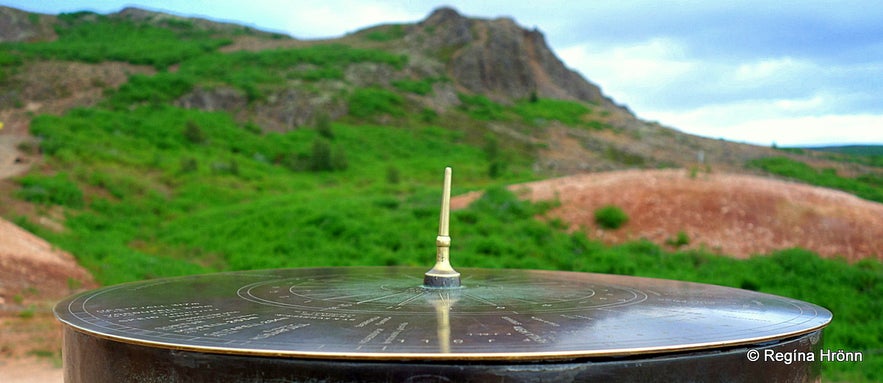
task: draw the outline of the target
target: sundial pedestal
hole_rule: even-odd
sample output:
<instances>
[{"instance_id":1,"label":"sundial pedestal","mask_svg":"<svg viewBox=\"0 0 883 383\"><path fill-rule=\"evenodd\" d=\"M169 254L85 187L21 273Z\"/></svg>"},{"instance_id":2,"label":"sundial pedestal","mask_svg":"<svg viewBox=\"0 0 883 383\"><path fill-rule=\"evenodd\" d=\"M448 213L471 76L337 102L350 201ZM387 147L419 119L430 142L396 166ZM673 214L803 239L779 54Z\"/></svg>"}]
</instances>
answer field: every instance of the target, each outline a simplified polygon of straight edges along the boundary
<instances>
[{"instance_id":1,"label":"sundial pedestal","mask_svg":"<svg viewBox=\"0 0 883 383\"><path fill-rule=\"evenodd\" d=\"M559 271L462 269L462 287L445 289L423 287L420 267L357 267L250 271L153 280L108 287L69 298L56 306L56 314L65 325L64 355L68 382L141 382L164 381L197 382L312 381L446 381L484 381L495 375L511 381L588 381L602 376L606 379L670 381L688 377L700 380L757 381L783 377L811 381L819 375L817 363L750 362L747 351L814 352L821 347L821 330L831 319L831 313L821 307L788 298L725 287L657 279Z\"/></svg>"}]
</instances>

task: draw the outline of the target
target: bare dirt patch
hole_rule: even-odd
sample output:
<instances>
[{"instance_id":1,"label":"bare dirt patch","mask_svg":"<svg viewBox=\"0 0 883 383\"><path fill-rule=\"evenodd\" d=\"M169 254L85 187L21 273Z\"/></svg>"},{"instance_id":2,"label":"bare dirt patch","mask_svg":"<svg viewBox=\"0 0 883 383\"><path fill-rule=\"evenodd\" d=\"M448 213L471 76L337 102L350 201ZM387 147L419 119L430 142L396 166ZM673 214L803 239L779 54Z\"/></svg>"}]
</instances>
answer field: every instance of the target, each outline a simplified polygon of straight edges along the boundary
<instances>
[{"instance_id":1,"label":"bare dirt patch","mask_svg":"<svg viewBox=\"0 0 883 383\"><path fill-rule=\"evenodd\" d=\"M643 238L664 246L682 230L691 239L688 248L702 248L741 258L793 247L806 248L826 257L841 256L851 261L867 257L883 259L883 204L863 200L845 192L750 175L706 173L691 174L685 170L637 170L585 174L516 185L509 188L530 200L559 200L561 205L549 215L562 219L574 230L584 230L588 236L609 243L620 243ZM618 230L604 230L594 223L594 210L609 204L616 205L625 211L631 220ZM452 201L452 208L463 207L480 195L474 193L456 197Z\"/></svg>"},{"instance_id":2,"label":"bare dirt patch","mask_svg":"<svg viewBox=\"0 0 883 383\"><path fill-rule=\"evenodd\" d=\"M7 221L0 219L0 381L9 383L48 382L61 382L60 361L61 327L51 312L54 303L66 296L96 286L90 274L79 266L71 255L53 248L50 244Z\"/></svg>"},{"instance_id":3,"label":"bare dirt patch","mask_svg":"<svg viewBox=\"0 0 883 383\"><path fill-rule=\"evenodd\" d=\"M29 358L31 359L0 359L0 381L7 383L63 383L63 372L57 360L39 359Z\"/></svg>"}]
</instances>

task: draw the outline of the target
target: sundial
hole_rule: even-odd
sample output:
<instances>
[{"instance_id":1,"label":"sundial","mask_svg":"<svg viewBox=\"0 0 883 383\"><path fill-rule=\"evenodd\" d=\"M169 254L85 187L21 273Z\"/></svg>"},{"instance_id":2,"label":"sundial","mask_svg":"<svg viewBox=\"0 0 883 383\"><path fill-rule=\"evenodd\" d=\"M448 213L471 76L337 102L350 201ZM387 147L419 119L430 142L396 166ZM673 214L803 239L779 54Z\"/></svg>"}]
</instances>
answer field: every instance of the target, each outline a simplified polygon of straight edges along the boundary
<instances>
[{"instance_id":1,"label":"sundial","mask_svg":"<svg viewBox=\"0 0 883 383\"><path fill-rule=\"evenodd\" d=\"M465 364L484 372L514 366L571 366L594 377L591 367L601 372L623 363L654 365L667 358L678 361L699 357L746 363L745 349L818 349L821 330L833 317L825 308L790 298L713 285L637 277L560 271L452 268L448 224L451 169L446 169L435 264L429 271L418 267L346 267L282 269L234 272L151 280L106 287L68 298L55 306L56 315L65 325L65 363L82 365L90 349L107 349L108 359L131 353L153 370L149 363L176 365L185 355L257 365L294 363L300 372L313 363L365 372L376 366L386 366L386 375L412 373L443 378L445 366ZM517 377L543 376L519 370ZM472 376L460 369L455 379ZM220 371L234 362L220 362ZM86 381L70 374L68 381ZM812 368L801 373L812 378ZM119 380L117 367L111 376ZM191 377L179 381L202 381ZM318 378L334 381L331 375Z\"/></svg>"}]
</instances>

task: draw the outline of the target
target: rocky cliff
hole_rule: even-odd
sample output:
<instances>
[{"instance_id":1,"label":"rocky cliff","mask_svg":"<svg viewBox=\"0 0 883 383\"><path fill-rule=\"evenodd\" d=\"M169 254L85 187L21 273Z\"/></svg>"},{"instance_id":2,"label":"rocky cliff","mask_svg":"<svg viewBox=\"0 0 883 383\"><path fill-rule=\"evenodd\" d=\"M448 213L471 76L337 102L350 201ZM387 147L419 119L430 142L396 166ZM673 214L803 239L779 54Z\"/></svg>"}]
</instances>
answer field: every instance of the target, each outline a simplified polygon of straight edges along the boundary
<instances>
[{"instance_id":1,"label":"rocky cliff","mask_svg":"<svg viewBox=\"0 0 883 383\"><path fill-rule=\"evenodd\" d=\"M611 101L603 96L599 87L589 82L577 73L567 68L548 46L542 33L537 30L527 30L517 25L513 19L501 18L492 20L467 18L451 8L440 8L416 25L410 37L410 41L423 41L417 47L434 53L438 56L448 55L450 59L447 64L449 74L462 87L472 92L488 95L497 100L525 99L534 94L539 97L578 100L590 103L612 105Z\"/></svg>"},{"instance_id":2,"label":"rocky cliff","mask_svg":"<svg viewBox=\"0 0 883 383\"><path fill-rule=\"evenodd\" d=\"M47 40L54 37L54 33L51 24L55 21L55 17L30 13L12 8L0 6L0 42L21 42Z\"/></svg>"}]
</instances>

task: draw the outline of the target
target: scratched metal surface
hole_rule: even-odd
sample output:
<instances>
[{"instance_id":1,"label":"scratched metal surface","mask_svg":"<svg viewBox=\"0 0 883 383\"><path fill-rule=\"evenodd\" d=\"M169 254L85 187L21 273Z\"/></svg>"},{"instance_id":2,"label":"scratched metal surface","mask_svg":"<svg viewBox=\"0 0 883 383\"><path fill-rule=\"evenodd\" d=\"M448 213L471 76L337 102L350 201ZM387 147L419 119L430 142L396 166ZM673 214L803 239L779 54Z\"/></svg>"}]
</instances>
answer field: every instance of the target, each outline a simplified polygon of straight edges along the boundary
<instances>
[{"instance_id":1,"label":"scratched metal surface","mask_svg":"<svg viewBox=\"0 0 883 383\"><path fill-rule=\"evenodd\" d=\"M428 289L421 286L424 269L401 267L355 267L343 268L287 269L224 273L155 280L112 286L70 297L54 307L57 318L79 332L123 342L175 349L218 353L334 359L423 360L550 360L583 357L625 356L717 348L780 340L822 329L833 317L825 308L789 298L705 284L601 274L527 270L461 269L463 287L456 289Z\"/></svg>"}]
</instances>

